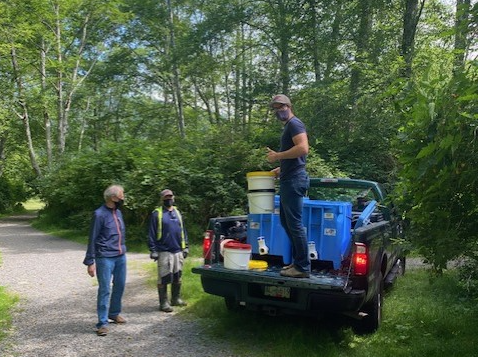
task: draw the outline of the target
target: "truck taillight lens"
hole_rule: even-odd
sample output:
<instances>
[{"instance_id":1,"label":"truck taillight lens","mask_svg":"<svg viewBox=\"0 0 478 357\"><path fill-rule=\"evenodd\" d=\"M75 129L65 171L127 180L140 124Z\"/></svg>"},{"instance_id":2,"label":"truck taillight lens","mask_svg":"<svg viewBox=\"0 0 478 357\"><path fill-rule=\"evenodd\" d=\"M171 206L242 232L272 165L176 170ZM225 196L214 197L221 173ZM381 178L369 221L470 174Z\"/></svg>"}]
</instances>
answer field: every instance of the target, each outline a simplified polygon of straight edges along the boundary
<instances>
[{"instance_id":1,"label":"truck taillight lens","mask_svg":"<svg viewBox=\"0 0 478 357\"><path fill-rule=\"evenodd\" d=\"M214 235L214 231L210 230L207 230L204 235L203 244L203 255L204 259L211 259L211 253L212 243Z\"/></svg>"},{"instance_id":2,"label":"truck taillight lens","mask_svg":"<svg viewBox=\"0 0 478 357\"><path fill-rule=\"evenodd\" d=\"M353 259L354 269L354 274L357 275L362 276L367 274L368 268L368 255L367 248L364 244L360 243L355 243L355 251Z\"/></svg>"}]
</instances>

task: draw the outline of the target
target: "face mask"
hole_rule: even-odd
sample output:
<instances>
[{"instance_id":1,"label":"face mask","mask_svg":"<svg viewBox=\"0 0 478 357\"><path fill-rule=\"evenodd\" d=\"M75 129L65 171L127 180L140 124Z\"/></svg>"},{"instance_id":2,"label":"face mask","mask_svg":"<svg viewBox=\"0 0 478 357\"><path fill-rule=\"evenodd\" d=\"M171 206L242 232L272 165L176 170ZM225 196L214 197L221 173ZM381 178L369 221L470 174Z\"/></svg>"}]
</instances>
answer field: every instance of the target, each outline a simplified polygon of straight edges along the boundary
<instances>
[{"instance_id":1,"label":"face mask","mask_svg":"<svg viewBox=\"0 0 478 357\"><path fill-rule=\"evenodd\" d=\"M117 209L118 209L122 207L124 203L124 200L122 199L118 200L120 201L114 202L116 210Z\"/></svg>"},{"instance_id":2,"label":"face mask","mask_svg":"<svg viewBox=\"0 0 478 357\"><path fill-rule=\"evenodd\" d=\"M164 205L165 207L169 207L173 206L174 202L174 200L172 199L165 199L164 201Z\"/></svg>"},{"instance_id":3,"label":"face mask","mask_svg":"<svg viewBox=\"0 0 478 357\"><path fill-rule=\"evenodd\" d=\"M291 109L287 109L285 110L280 110L275 113L276 117L281 121L285 121L289 118L290 110Z\"/></svg>"}]
</instances>

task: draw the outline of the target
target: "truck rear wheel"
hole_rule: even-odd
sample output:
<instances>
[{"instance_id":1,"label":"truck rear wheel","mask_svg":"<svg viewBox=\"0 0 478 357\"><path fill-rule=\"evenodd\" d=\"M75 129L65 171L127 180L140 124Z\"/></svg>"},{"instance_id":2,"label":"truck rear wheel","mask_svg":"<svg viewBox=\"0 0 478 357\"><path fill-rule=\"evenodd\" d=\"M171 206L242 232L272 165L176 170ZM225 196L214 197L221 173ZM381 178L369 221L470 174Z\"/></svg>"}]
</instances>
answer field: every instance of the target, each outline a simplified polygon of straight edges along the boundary
<instances>
[{"instance_id":1,"label":"truck rear wheel","mask_svg":"<svg viewBox=\"0 0 478 357\"><path fill-rule=\"evenodd\" d=\"M362 311L368 314L356 323L355 332L359 334L367 334L375 332L379 327L381 323L382 317L383 293L384 289L384 285L382 273L379 273L379 286L372 300L363 307Z\"/></svg>"},{"instance_id":2,"label":"truck rear wheel","mask_svg":"<svg viewBox=\"0 0 478 357\"><path fill-rule=\"evenodd\" d=\"M227 310L232 311L236 311L240 309L241 307L238 301L236 301L234 297L225 297L224 299Z\"/></svg>"},{"instance_id":3,"label":"truck rear wheel","mask_svg":"<svg viewBox=\"0 0 478 357\"><path fill-rule=\"evenodd\" d=\"M405 274L406 268L406 257L404 256L400 258L399 273L399 275L403 276Z\"/></svg>"}]
</instances>

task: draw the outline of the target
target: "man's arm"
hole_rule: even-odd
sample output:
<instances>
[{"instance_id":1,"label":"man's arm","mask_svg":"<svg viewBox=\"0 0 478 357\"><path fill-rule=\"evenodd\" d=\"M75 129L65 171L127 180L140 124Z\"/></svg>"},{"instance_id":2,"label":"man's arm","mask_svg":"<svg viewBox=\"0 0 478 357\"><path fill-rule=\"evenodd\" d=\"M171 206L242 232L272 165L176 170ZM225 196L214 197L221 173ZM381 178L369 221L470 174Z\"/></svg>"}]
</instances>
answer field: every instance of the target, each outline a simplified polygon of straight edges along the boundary
<instances>
[{"instance_id":1,"label":"man's arm","mask_svg":"<svg viewBox=\"0 0 478 357\"><path fill-rule=\"evenodd\" d=\"M268 152L267 156L270 163L281 160L286 159L294 159L304 155L307 155L309 151L309 145L308 140L307 133L300 133L292 138L294 145L291 149L281 152L277 152L267 147Z\"/></svg>"}]
</instances>

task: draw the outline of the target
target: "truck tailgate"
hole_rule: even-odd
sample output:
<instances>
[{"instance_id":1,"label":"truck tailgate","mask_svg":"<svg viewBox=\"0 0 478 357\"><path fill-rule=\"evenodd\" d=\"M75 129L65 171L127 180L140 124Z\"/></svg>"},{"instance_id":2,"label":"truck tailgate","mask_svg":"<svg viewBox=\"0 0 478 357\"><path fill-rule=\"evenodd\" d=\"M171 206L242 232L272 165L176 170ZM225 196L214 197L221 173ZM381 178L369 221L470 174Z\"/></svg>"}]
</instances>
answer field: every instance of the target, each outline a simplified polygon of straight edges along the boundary
<instances>
[{"instance_id":1,"label":"truck tailgate","mask_svg":"<svg viewBox=\"0 0 478 357\"><path fill-rule=\"evenodd\" d=\"M224 268L223 264L212 264L193 268L192 272L204 276L223 280L236 281L241 281L253 283L285 286L299 288L305 288L309 290L333 290L342 291L347 290L347 276L334 275L329 273L325 274L315 272L311 273L310 278L295 278L285 277L280 275L280 268L272 267L265 271L245 270L235 270Z\"/></svg>"}]
</instances>

